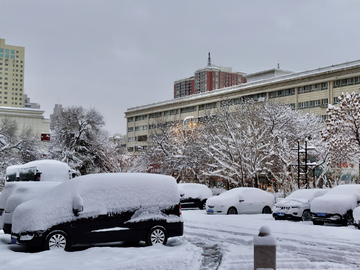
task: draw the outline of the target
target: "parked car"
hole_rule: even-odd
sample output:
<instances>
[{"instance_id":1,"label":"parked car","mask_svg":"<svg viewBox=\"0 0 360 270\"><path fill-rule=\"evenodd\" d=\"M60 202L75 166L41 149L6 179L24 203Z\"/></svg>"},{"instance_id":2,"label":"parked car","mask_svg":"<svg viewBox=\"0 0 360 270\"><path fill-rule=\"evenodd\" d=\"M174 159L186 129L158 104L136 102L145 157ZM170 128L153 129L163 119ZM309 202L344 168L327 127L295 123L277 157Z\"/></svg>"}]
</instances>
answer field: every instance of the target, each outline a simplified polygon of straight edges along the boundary
<instances>
[{"instance_id":1,"label":"parked car","mask_svg":"<svg viewBox=\"0 0 360 270\"><path fill-rule=\"evenodd\" d=\"M235 188L225 192L217 196L212 197L207 200L206 205L206 210L208 214L250 214L263 213L270 214L273 206L275 202L275 197L271 194L260 189L256 188L244 187Z\"/></svg>"},{"instance_id":2,"label":"parked car","mask_svg":"<svg viewBox=\"0 0 360 270\"><path fill-rule=\"evenodd\" d=\"M330 223L340 224L344 226L351 225L353 222L353 217L352 213L355 208L360 204L360 185L352 184L348 184L346 185L340 185L335 187L330 190L324 195L313 200L311 206L311 210L312 220L314 225L323 225L325 222Z\"/></svg>"},{"instance_id":3,"label":"parked car","mask_svg":"<svg viewBox=\"0 0 360 270\"><path fill-rule=\"evenodd\" d=\"M353 223L359 230L360 228L360 206L356 207L353 211L353 215L354 223Z\"/></svg>"},{"instance_id":4,"label":"parked car","mask_svg":"<svg viewBox=\"0 0 360 270\"><path fill-rule=\"evenodd\" d=\"M183 233L183 223L178 190L175 178L168 176L151 174L127 173L107 173L81 176L61 184L43 194L16 207L12 220L12 242L32 247L48 249L59 248L67 250L76 245L90 245L96 243L100 243L124 241L145 241L148 246L157 243L166 244L168 237L181 236Z\"/></svg>"},{"instance_id":5,"label":"parked car","mask_svg":"<svg viewBox=\"0 0 360 270\"><path fill-rule=\"evenodd\" d=\"M181 207L184 208L196 208L205 209L206 204L206 200L212 196L213 195L211 189L206 186L207 185L192 183L182 183L178 184L178 186L179 191L180 195L180 199Z\"/></svg>"},{"instance_id":6,"label":"parked car","mask_svg":"<svg viewBox=\"0 0 360 270\"><path fill-rule=\"evenodd\" d=\"M25 164L19 165L15 165L7 167L6 171L5 180L5 185L3 190L0 195L0 230L4 227L4 215L7 201L10 196L19 188L25 187L32 190L40 189L40 186L45 182L55 182L59 184L69 179L70 177L70 170L69 166L65 163L59 161L53 160L37 160ZM9 234L8 228L4 228L4 229Z\"/></svg>"},{"instance_id":7,"label":"parked car","mask_svg":"<svg viewBox=\"0 0 360 270\"><path fill-rule=\"evenodd\" d=\"M311 221L311 217L310 210L311 203L314 198L324 195L328 190L324 189L303 189L301 190L297 190L291 193L290 195L276 203L273 208L273 216L276 220L283 219L287 219L307 221Z\"/></svg>"}]
</instances>

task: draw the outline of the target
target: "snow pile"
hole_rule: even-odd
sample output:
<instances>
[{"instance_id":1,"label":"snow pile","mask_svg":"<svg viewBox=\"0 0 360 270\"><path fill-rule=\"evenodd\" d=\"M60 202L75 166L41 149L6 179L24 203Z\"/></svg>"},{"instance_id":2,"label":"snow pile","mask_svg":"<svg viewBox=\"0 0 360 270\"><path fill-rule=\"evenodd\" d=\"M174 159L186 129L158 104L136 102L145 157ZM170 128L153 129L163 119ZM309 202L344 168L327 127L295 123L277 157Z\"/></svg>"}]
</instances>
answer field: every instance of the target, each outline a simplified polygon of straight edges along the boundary
<instances>
[{"instance_id":1,"label":"snow pile","mask_svg":"<svg viewBox=\"0 0 360 270\"><path fill-rule=\"evenodd\" d=\"M212 192L206 185L193 183L182 183L178 184L178 187L180 194L183 199L192 198L198 198L201 200L206 199L212 196L213 195Z\"/></svg>"},{"instance_id":2,"label":"snow pile","mask_svg":"<svg viewBox=\"0 0 360 270\"><path fill-rule=\"evenodd\" d=\"M65 181L69 179L69 166L65 163L55 160L37 160L21 165L15 165L7 167L6 171L6 175L17 173L17 174L30 168L36 168L40 173L41 171L41 176L40 181Z\"/></svg>"},{"instance_id":3,"label":"snow pile","mask_svg":"<svg viewBox=\"0 0 360 270\"><path fill-rule=\"evenodd\" d=\"M174 178L167 176L150 174L126 173L118 173L114 174L95 174L82 176L65 182L54 188L43 196L37 197L18 206L15 210L13 216L13 225L12 229L15 234L27 230L37 231L38 230L45 230L57 224L74 220L77 218L73 212L73 202L79 202L79 195L83 202L83 212L79 212L79 217L83 218L96 216L108 213L120 213L124 211L133 211L143 207L152 207L156 206L160 209L171 207L179 203L179 196L176 182Z\"/></svg>"},{"instance_id":4,"label":"snow pile","mask_svg":"<svg viewBox=\"0 0 360 270\"><path fill-rule=\"evenodd\" d=\"M311 212L316 213L320 212L322 213L345 214L348 210L352 210L357 206L357 202L360 201L360 185L355 185L343 185L337 186L329 191L324 195L313 200L311 206Z\"/></svg>"},{"instance_id":5,"label":"snow pile","mask_svg":"<svg viewBox=\"0 0 360 270\"><path fill-rule=\"evenodd\" d=\"M276 239L271 233L271 229L267 226L262 226L260 229L259 234L258 236L254 236L254 246L260 246L258 245L265 246L275 246L276 244Z\"/></svg>"}]
</instances>

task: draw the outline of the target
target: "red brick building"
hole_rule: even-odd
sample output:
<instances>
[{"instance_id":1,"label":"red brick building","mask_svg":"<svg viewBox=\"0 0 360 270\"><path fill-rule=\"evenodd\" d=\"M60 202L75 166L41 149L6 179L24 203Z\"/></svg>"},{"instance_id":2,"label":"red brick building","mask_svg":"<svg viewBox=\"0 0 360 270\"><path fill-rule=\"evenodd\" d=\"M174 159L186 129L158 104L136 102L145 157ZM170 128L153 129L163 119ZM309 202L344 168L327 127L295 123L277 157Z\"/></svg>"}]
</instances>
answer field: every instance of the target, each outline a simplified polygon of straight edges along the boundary
<instances>
[{"instance_id":1,"label":"red brick building","mask_svg":"<svg viewBox=\"0 0 360 270\"><path fill-rule=\"evenodd\" d=\"M174 98L178 98L180 97L187 96L199 93L232 86L244 83L246 83L246 78L244 77L245 73L239 72L232 72L232 67L223 67L212 65L211 62L210 54L209 52L208 64L205 68L195 71L194 76L180 80L174 82Z\"/></svg>"}]
</instances>

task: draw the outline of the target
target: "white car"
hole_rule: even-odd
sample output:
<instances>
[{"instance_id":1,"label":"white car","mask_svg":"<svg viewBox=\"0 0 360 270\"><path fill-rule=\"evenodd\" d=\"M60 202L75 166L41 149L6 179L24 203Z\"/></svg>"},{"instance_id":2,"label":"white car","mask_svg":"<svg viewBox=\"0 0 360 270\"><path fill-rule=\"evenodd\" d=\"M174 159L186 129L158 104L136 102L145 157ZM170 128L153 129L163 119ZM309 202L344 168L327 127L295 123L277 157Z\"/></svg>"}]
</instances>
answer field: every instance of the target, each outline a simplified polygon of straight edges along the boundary
<instances>
[{"instance_id":1,"label":"white car","mask_svg":"<svg viewBox=\"0 0 360 270\"><path fill-rule=\"evenodd\" d=\"M359 230L360 228L360 206L358 207L357 207L353 210L353 214L354 224Z\"/></svg>"},{"instance_id":2,"label":"white car","mask_svg":"<svg viewBox=\"0 0 360 270\"><path fill-rule=\"evenodd\" d=\"M339 224L345 226L353 224L353 215L352 213L355 208L360 205L360 185L354 184L343 184L335 187L330 190L324 195L313 200L311 206L311 213L314 226L315 225L322 225L325 223L332 223Z\"/></svg>"},{"instance_id":3,"label":"white car","mask_svg":"<svg viewBox=\"0 0 360 270\"><path fill-rule=\"evenodd\" d=\"M208 214L250 214L265 213L270 214L273 206L275 202L275 197L271 194L262 190L257 188L245 187L238 187L225 192L217 196L212 197L207 200L206 205L206 210Z\"/></svg>"},{"instance_id":4,"label":"white car","mask_svg":"<svg viewBox=\"0 0 360 270\"><path fill-rule=\"evenodd\" d=\"M179 191L180 195L180 199L181 207L184 208L200 208L202 211L205 207L207 199L213 196L211 189L206 186L206 185L194 183L182 183L178 184L178 186Z\"/></svg>"},{"instance_id":5,"label":"white car","mask_svg":"<svg viewBox=\"0 0 360 270\"><path fill-rule=\"evenodd\" d=\"M273 210L273 216L275 220L282 219L289 219L307 221L311 221L311 217L310 210L312 200L317 197L324 195L328 190L324 189L304 189L295 191L285 198L276 203L272 210Z\"/></svg>"}]
</instances>

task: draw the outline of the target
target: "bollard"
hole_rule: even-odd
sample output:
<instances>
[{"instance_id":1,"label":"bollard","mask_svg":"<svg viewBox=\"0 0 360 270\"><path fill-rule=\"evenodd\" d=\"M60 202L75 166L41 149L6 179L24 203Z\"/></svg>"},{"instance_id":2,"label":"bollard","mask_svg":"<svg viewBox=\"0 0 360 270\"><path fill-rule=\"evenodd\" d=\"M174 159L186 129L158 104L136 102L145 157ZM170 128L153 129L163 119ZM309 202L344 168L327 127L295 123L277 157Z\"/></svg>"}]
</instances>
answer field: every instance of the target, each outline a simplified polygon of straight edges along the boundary
<instances>
[{"instance_id":1,"label":"bollard","mask_svg":"<svg viewBox=\"0 0 360 270\"><path fill-rule=\"evenodd\" d=\"M254 236L254 270L267 269L276 269L276 239L273 235L272 237L270 228L266 226L261 226L258 236Z\"/></svg>"}]
</instances>

